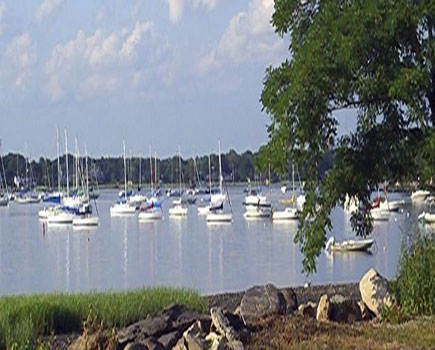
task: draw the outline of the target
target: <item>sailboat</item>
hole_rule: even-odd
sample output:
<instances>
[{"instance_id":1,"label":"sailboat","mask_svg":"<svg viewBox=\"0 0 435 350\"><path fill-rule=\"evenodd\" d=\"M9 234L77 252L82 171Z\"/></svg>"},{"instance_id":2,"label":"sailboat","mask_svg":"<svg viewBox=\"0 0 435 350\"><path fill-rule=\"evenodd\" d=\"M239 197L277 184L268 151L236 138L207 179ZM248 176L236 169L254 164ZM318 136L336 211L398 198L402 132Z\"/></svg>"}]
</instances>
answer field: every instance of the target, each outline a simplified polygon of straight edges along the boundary
<instances>
[{"instance_id":1,"label":"sailboat","mask_svg":"<svg viewBox=\"0 0 435 350\"><path fill-rule=\"evenodd\" d=\"M233 216L232 212L228 213L224 212L223 207L223 201L222 204L219 208L219 209L214 208L210 208L210 211L207 216L207 222L232 222L233 218ZM220 140L218 144L219 146L219 186L221 199L223 195L224 197L223 186L222 166L221 155L221 149ZM212 204L213 202L213 196L212 198Z\"/></svg>"},{"instance_id":2,"label":"sailboat","mask_svg":"<svg viewBox=\"0 0 435 350\"><path fill-rule=\"evenodd\" d=\"M187 215L188 209L187 207L183 205L182 201L182 197L180 196L179 200L172 202L176 205L175 206L169 209L169 215L172 216L178 217L182 217ZM180 146L178 151L179 155L179 192L181 196L181 155Z\"/></svg>"},{"instance_id":3,"label":"sailboat","mask_svg":"<svg viewBox=\"0 0 435 350\"><path fill-rule=\"evenodd\" d=\"M249 183L249 189L248 194L245 198L244 203L246 210L243 216L248 219L253 218L270 218L272 210L271 209L271 203L267 201L267 197L259 193L253 193L251 186L251 183ZM270 187L270 182L269 185Z\"/></svg>"},{"instance_id":4,"label":"sailboat","mask_svg":"<svg viewBox=\"0 0 435 350\"><path fill-rule=\"evenodd\" d=\"M80 208L72 222L73 226L79 227L88 226L99 226L99 219L98 215L93 215L92 211L92 207L89 202ZM89 181L88 158L87 149L85 145L85 152L86 174L86 195L89 199ZM95 204L96 206L96 201Z\"/></svg>"},{"instance_id":5,"label":"sailboat","mask_svg":"<svg viewBox=\"0 0 435 350\"><path fill-rule=\"evenodd\" d=\"M36 192L32 190L33 183L32 170L31 165L29 161L29 156L27 156L25 160L26 183L26 187L22 190L18 192L18 194L15 198L15 202L19 204L34 204L39 203L41 199ZM27 152L27 144L26 146L26 154ZM30 173L30 181L29 178L29 171Z\"/></svg>"},{"instance_id":6,"label":"sailboat","mask_svg":"<svg viewBox=\"0 0 435 350\"><path fill-rule=\"evenodd\" d=\"M1 164L0 183L0 207L3 206L7 206L9 203L9 194L6 177L4 165L2 156L1 143L1 139L0 141L0 160Z\"/></svg>"},{"instance_id":7,"label":"sailboat","mask_svg":"<svg viewBox=\"0 0 435 350\"><path fill-rule=\"evenodd\" d=\"M280 211L274 211L272 214L272 218L274 221L283 220L293 220L298 218L298 212L297 208L294 206L292 207L286 207L284 210ZM295 200L295 196L294 175L294 165L292 165L292 201L294 204Z\"/></svg>"},{"instance_id":8,"label":"sailboat","mask_svg":"<svg viewBox=\"0 0 435 350\"><path fill-rule=\"evenodd\" d=\"M136 205L134 206L139 207L143 202L147 201L147 197L140 192L141 190L141 154L139 157L139 173L138 188L137 193L134 194L129 197L129 201L131 205Z\"/></svg>"},{"instance_id":9,"label":"sailboat","mask_svg":"<svg viewBox=\"0 0 435 350\"><path fill-rule=\"evenodd\" d=\"M209 186L210 200L210 204L206 206L202 207L198 207L198 215L205 215L209 214L211 210L216 209L222 208L224 197L221 193L217 194L212 194L212 186L211 165L211 159L209 154L208 158L209 164L208 162L209 168Z\"/></svg>"},{"instance_id":10,"label":"sailboat","mask_svg":"<svg viewBox=\"0 0 435 350\"><path fill-rule=\"evenodd\" d=\"M152 160L151 153L151 148L150 150L150 180L152 196L149 202L141 206L138 218L140 221L153 220L159 220L163 218L162 212L161 205L158 199L157 178L157 157L155 153L155 187L154 189L153 182Z\"/></svg>"},{"instance_id":11,"label":"sailboat","mask_svg":"<svg viewBox=\"0 0 435 350\"><path fill-rule=\"evenodd\" d=\"M127 183L127 171L126 166L125 145L125 141L123 141L123 147L124 169L124 190L125 196L120 198L116 203L111 206L110 211L111 216L126 215L130 215L135 214L136 210L136 206L135 205L131 205L128 200Z\"/></svg>"}]
</instances>

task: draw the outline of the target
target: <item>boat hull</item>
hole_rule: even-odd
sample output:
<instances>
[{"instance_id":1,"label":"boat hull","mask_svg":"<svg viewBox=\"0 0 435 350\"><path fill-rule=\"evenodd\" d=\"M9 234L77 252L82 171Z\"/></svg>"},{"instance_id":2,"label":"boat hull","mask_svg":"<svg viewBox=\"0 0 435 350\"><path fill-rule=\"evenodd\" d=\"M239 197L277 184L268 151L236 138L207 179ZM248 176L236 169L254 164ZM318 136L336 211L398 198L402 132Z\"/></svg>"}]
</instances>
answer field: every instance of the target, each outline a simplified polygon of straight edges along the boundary
<instances>
[{"instance_id":1,"label":"boat hull","mask_svg":"<svg viewBox=\"0 0 435 350\"><path fill-rule=\"evenodd\" d=\"M156 210L152 211L141 211L138 215L138 219L141 220L145 221L146 220L161 220L163 216L161 210Z\"/></svg>"},{"instance_id":2,"label":"boat hull","mask_svg":"<svg viewBox=\"0 0 435 350\"><path fill-rule=\"evenodd\" d=\"M81 216L74 218L72 222L73 226L98 226L99 224L99 217L95 216L88 216L80 217Z\"/></svg>"},{"instance_id":3,"label":"boat hull","mask_svg":"<svg viewBox=\"0 0 435 350\"><path fill-rule=\"evenodd\" d=\"M294 220L298 219L298 216L297 209L293 208L286 208L285 210L281 211L274 211L272 214L272 219L275 221Z\"/></svg>"},{"instance_id":4,"label":"boat hull","mask_svg":"<svg viewBox=\"0 0 435 350\"><path fill-rule=\"evenodd\" d=\"M177 207L170 208L169 211L169 215L175 217L182 217L187 215L187 211L188 211L187 207L175 206Z\"/></svg>"},{"instance_id":5,"label":"boat hull","mask_svg":"<svg viewBox=\"0 0 435 350\"><path fill-rule=\"evenodd\" d=\"M230 213L209 213L206 218L207 222L232 222L233 220L233 215Z\"/></svg>"}]
</instances>

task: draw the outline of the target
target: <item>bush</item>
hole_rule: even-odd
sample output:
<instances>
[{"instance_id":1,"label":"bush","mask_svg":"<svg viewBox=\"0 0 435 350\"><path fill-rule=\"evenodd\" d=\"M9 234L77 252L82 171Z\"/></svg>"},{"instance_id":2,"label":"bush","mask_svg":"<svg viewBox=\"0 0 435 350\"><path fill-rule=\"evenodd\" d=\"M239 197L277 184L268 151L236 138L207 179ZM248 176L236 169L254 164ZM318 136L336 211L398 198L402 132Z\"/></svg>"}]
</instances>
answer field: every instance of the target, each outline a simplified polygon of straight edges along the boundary
<instances>
[{"instance_id":1,"label":"bush","mask_svg":"<svg viewBox=\"0 0 435 350\"><path fill-rule=\"evenodd\" d=\"M432 238L420 238L409 251L403 253L399 263L397 278L392 285L393 289L400 304L401 311L410 316L421 315L435 315L435 240Z\"/></svg>"}]
</instances>

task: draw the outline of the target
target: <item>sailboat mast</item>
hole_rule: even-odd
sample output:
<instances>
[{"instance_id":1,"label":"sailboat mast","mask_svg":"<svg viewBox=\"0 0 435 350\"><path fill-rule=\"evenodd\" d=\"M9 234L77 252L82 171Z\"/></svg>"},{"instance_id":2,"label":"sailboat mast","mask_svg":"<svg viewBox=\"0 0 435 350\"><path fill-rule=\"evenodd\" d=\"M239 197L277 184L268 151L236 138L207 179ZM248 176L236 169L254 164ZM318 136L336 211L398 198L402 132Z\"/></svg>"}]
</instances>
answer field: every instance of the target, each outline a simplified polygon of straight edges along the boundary
<instances>
[{"instance_id":1,"label":"sailboat mast","mask_svg":"<svg viewBox=\"0 0 435 350\"><path fill-rule=\"evenodd\" d=\"M293 204L295 200L295 191L294 176L294 164L292 164L292 194Z\"/></svg>"},{"instance_id":2,"label":"sailboat mast","mask_svg":"<svg viewBox=\"0 0 435 350\"><path fill-rule=\"evenodd\" d=\"M67 133L66 129L64 130L65 136L65 153L66 171L66 179L67 191L67 195L65 196L69 197L69 180L68 163L69 163L68 158L68 146Z\"/></svg>"},{"instance_id":3,"label":"sailboat mast","mask_svg":"<svg viewBox=\"0 0 435 350\"><path fill-rule=\"evenodd\" d=\"M179 156L179 187L180 199L181 197L181 150L180 145L178 150Z\"/></svg>"},{"instance_id":4,"label":"sailboat mast","mask_svg":"<svg viewBox=\"0 0 435 350\"><path fill-rule=\"evenodd\" d=\"M212 186L211 169L211 158L209 153L208 158L209 174L209 185L210 197L212 193Z\"/></svg>"},{"instance_id":5,"label":"sailboat mast","mask_svg":"<svg viewBox=\"0 0 435 350\"><path fill-rule=\"evenodd\" d=\"M138 189L140 192L141 186L141 159L142 157L140 152L139 157L139 182Z\"/></svg>"},{"instance_id":6,"label":"sailboat mast","mask_svg":"<svg viewBox=\"0 0 435 350\"><path fill-rule=\"evenodd\" d=\"M153 178L152 161L152 157L151 146L149 146L149 152L150 168L150 187L152 193L153 187Z\"/></svg>"},{"instance_id":7,"label":"sailboat mast","mask_svg":"<svg viewBox=\"0 0 435 350\"><path fill-rule=\"evenodd\" d=\"M57 128L57 164L57 174L58 188L58 192L60 195L61 186L60 169L60 154L59 137L59 130L57 126Z\"/></svg>"},{"instance_id":8,"label":"sailboat mast","mask_svg":"<svg viewBox=\"0 0 435 350\"><path fill-rule=\"evenodd\" d=\"M223 194L222 177L222 170L221 153L221 146L220 141L218 141L219 151L219 183L220 193Z\"/></svg>"},{"instance_id":9,"label":"sailboat mast","mask_svg":"<svg viewBox=\"0 0 435 350\"><path fill-rule=\"evenodd\" d=\"M155 176L154 174L155 189L157 189L157 181L158 183L157 178L157 156L155 151L155 161L154 170Z\"/></svg>"},{"instance_id":10,"label":"sailboat mast","mask_svg":"<svg viewBox=\"0 0 435 350\"><path fill-rule=\"evenodd\" d=\"M269 191L269 199L271 202L271 166L269 162L268 171L268 175Z\"/></svg>"},{"instance_id":11,"label":"sailboat mast","mask_svg":"<svg viewBox=\"0 0 435 350\"><path fill-rule=\"evenodd\" d=\"M123 139L123 149L124 167L124 176L125 184L124 188L125 192L125 199L127 202L127 179L126 162L126 155L125 146L125 142Z\"/></svg>"},{"instance_id":12,"label":"sailboat mast","mask_svg":"<svg viewBox=\"0 0 435 350\"><path fill-rule=\"evenodd\" d=\"M75 167L76 177L75 179L76 183L76 187L77 191L79 190L79 155L78 142L76 137L75 139L76 157L76 169Z\"/></svg>"},{"instance_id":13,"label":"sailboat mast","mask_svg":"<svg viewBox=\"0 0 435 350\"><path fill-rule=\"evenodd\" d=\"M89 199L89 177L88 162L88 158L87 147L85 143L85 157L86 175L86 194L88 201Z\"/></svg>"}]
</instances>

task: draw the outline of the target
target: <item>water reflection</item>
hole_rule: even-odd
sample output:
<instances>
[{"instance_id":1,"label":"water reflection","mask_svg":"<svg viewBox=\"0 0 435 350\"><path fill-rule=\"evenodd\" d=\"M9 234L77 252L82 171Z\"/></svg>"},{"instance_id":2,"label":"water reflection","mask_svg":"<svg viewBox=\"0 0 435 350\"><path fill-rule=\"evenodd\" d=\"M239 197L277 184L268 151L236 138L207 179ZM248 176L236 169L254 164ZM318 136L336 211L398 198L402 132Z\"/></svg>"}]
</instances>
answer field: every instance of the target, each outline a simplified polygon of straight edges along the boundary
<instances>
[{"instance_id":1,"label":"water reflection","mask_svg":"<svg viewBox=\"0 0 435 350\"><path fill-rule=\"evenodd\" d=\"M168 217L168 208L163 208L164 219L160 221L138 221L136 216L110 217L109 210L117 192L103 192L99 201L100 227L75 229L71 226L44 226L37 216L38 206L18 206L12 203L9 208L0 208L0 294L58 290L71 291L130 288L155 285L171 285L192 287L206 293L242 290L254 284L273 283L279 286L300 285L306 282L307 278L302 272L302 256L294 240L298 227L298 221L274 222L267 219L245 220L244 215L242 188L232 188L230 193L233 206L233 223L207 223L205 217L198 217L194 206L190 207L188 217L180 218ZM435 225L419 226L415 216L425 208L408 206L401 212L392 214L388 222L375 223L373 233L377 245L372 254L356 253L322 253L318 260L317 273L308 279L314 283L357 281L372 265L388 277L394 276L402 245L409 246L415 238L422 234L434 234ZM350 224L350 216L344 213L340 207L330 213L334 228L332 233L337 241L354 238Z\"/></svg>"}]
</instances>

